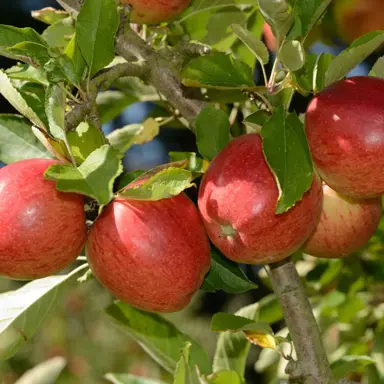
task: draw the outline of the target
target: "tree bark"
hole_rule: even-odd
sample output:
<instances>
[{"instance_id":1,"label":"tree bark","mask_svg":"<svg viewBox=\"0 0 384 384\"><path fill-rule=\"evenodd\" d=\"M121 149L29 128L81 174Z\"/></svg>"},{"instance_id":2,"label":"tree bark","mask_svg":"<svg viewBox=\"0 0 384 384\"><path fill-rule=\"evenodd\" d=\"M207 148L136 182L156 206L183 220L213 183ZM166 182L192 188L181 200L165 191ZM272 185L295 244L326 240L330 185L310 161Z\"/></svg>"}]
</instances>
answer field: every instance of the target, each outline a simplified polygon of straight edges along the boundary
<instances>
[{"instance_id":1,"label":"tree bark","mask_svg":"<svg viewBox=\"0 0 384 384\"><path fill-rule=\"evenodd\" d=\"M321 338L317 323L313 314L311 306L305 292L302 282L292 261L286 259L279 263L272 264L270 275L274 291L279 299L283 312L296 352L298 360L296 368L290 374L295 383L312 384L331 384L335 382L332 373Z\"/></svg>"}]
</instances>

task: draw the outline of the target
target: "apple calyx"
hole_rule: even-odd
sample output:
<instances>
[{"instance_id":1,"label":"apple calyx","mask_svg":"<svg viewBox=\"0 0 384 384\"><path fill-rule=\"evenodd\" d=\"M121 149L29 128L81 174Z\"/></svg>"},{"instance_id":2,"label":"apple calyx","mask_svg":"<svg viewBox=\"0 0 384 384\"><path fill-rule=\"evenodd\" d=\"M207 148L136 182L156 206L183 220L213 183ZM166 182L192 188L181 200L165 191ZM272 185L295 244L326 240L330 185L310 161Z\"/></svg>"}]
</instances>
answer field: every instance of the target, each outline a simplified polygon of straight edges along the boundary
<instances>
[{"instance_id":1,"label":"apple calyx","mask_svg":"<svg viewBox=\"0 0 384 384\"><path fill-rule=\"evenodd\" d=\"M233 237L238 233L233 227L231 224L226 224L228 225L221 225L221 234L218 236L222 238L227 237Z\"/></svg>"}]
</instances>

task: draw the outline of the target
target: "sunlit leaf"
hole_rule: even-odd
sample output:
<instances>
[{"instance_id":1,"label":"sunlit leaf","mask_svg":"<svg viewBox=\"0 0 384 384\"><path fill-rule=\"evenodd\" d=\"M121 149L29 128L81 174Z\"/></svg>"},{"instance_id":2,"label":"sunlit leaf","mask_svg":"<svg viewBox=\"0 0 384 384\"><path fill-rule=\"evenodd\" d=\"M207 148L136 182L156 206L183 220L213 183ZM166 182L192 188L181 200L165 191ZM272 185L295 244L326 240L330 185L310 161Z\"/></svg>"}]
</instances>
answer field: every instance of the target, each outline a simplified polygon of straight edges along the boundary
<instances>
[{"instance_id":1,"label":"sunlit leaf","mask_svg":"<svg viewBox=\"0 0 384 384\"><path fill-rule=\"evenodd\" d=\"M63 290L73 285L78 277L82 275L88 266L84 264L67 275L53 276L36 280L26 284L22 287L16 290L0 294L0 359L2 360L10 358L17 352L19 348L30 340L40 329L44 321L50 314L54 306L57 302Z\"/></svg>"}]
</instances>

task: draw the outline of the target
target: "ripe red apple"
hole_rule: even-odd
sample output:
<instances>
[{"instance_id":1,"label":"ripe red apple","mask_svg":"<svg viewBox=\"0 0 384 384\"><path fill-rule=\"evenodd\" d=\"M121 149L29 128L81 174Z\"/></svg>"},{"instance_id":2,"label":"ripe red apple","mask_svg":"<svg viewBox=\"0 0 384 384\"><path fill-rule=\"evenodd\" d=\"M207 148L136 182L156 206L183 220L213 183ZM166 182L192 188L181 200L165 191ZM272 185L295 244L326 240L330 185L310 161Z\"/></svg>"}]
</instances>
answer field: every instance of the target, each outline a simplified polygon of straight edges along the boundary
<instances>
[{"instance_id":1,"label":"ripe red apple","mask_svg":"<svg viewBox=\"0 0 384 384\"><path fill-rule=\"evenodd\" d=\"M341 258L347 256L361 248L374 234L378 226L382 212L382 205L380 197L367 200L353 200L350 198L342 196L324 184L323 187L323 207L319 222L314 232L304 245L304 252L316 257L333 258Z\"/></svg>"},{"instance_id":2,"label":"ripe red apple","mask_svg":"<svg viewBox=\"0 0 384 384\"><path fill-rule=\"evenodd\" d=\"M89 262L96 278L111 292L120 299L140 309L152 312L173 312L183 309L190 301L194 293L199 289L210 266L210 249L208 239L196 207L186 195L181 194L174 197L157 201L145 201L129 200L118 198L108 205L97 219L90 231L86 248Z\"/></svg>"},{"instance_id":3,"label":"ripe red apple","mask_svg":"<svg viewBox=\"0 0 384 384\"><path fill-rule=\"evenodd\" d=\"M281 260L298 250L315 228L321 211L322 188L319 178L316 176L310 189L291 210L276 216L275 211L279 194L275 179L264 157L261 137L257 134L248 134L235 139L213 160L204 176L200 187L198 205L210 239L228 258L238 262L253 264L266 264Z\"/></svg>"},{"instance_id":4,"label":"ripe red apple","mask_svg":"<svg viewBox=\"0 0 384 384\"><path fill-rule=\"evenodd\" d=\"M264 22L263 27L263 34L265 43L270 51L273 52L275 52L277 48L277 41L273 33L272 29L268 23Z\"/></svg>"},{"instance_id":5,"label":"ripe red apple","mask_svg":"<svg viewBox=\"0 0 384 384\"><path fill-rule=\"evenodd\" d=\"M132 5L133 9L130 15L130 22L138 24L158 24L162 22L171 20L187 8L191 0L120 0L120 4L127 4Z\"/></svg>"},{"instance_id":6,"label":"ripe red apple","mask_svg":"<svg viewBox=\"0 0 384 384\"><path fill-rule=\"evenodd\" d=\"M309 104L306 115L306 132L314 163L322 179L334 190L345 195L360 199L377 197L384 193L384 80L377 78L376 77L354 77L335 83L317 95Z\"/></svg>"},{"instance_id":7,"label":"ripe red apple","mask_svg":"<svg viewBox=\"0 0 384 384\"><path fill-rule=\"evenodd\" d=\"M15 279L34 279L47 276L59 271L75 260L83 248L86 237L86 229L83 197L72 193L62 193L57 190L54 181L44 179L44 173L48 167L58 162L47 159L31 159L13 163L0 170L0 275Z\"/></svg>"}]
</instances>

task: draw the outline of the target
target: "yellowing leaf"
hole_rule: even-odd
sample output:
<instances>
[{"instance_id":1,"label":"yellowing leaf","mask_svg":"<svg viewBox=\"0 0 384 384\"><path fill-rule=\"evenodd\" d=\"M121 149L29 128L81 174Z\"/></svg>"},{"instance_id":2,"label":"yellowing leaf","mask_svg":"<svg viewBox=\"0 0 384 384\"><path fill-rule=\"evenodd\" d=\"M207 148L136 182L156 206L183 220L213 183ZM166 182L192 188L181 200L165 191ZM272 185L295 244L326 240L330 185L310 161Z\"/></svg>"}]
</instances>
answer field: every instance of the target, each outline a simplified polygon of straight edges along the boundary
<instances>
[{"instance_id":1,"label":"yellowing leaf","mask_svg":"<svg viewBox=\"0 0 384 384\"><path fill-rule=\"evenodd\" d=\"M276 349L277 345L274 336L267 334L260 333L252 331L243 331L248 341L261 347L264 348Z\"/></svg>"}]
</instances>

